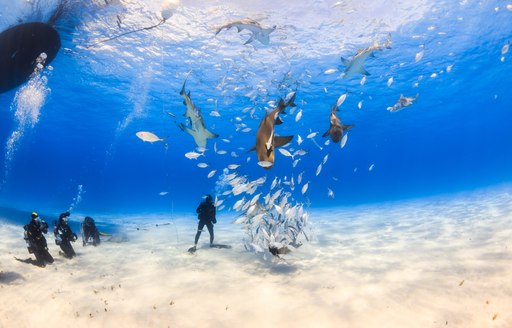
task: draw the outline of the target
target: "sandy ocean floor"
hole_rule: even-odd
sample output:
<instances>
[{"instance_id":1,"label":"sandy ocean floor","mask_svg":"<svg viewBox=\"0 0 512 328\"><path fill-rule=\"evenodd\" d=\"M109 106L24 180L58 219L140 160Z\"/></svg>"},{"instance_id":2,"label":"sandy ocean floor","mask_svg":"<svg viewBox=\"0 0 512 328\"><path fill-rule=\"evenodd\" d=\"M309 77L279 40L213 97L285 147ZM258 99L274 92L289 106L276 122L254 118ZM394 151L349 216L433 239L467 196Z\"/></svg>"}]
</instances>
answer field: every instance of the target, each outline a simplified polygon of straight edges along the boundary
<instances>
[{"instance_id":1,"label":"sandy ocean floor","mask_svg":"<svg viewBox=\"0 0 512 328\"><path fill-rule=\"evenodd\" d=\"M175 219L173 224L158 227L146 223L145 230L127 229L125 242L104 242L98 247L74 245L78 256L70 261L58 255L58 248L49 235L50 251L56 259L55 264L42 268L16 261L13 257L28 258L21 225L0 223L0 327L307 327L512 327L512 187L473 192L448 197L311 212L316 238L282 260L263 259L261 255L246 252L241 242L244 232L221 213L216 228L216 242L232 245L233 249L211 249L207 247L208 233L203 233L197 253L191 256L186 250L192 245L196 221L190 218Z\"/></svg>"}]
</instances>

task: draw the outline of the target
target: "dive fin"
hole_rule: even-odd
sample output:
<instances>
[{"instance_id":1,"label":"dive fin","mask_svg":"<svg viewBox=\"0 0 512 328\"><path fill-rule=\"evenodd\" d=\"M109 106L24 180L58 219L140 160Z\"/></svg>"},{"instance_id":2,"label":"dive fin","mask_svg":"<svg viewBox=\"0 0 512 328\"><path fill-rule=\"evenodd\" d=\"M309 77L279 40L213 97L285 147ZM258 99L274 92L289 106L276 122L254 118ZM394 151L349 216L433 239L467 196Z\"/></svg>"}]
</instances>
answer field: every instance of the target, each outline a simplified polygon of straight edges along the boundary
<instances>
[{"instance_id":1,"label":"dive fin","mask_svg":"<svg viewBox=\"0 0 512 328\"><path fill-rule=\"evenodd\" d=\"M293 135L291 136L274 136L274 141L273 145L275 149L276 148L287 144L292 140L294 136Z\"/></svg>"}]
</instances>

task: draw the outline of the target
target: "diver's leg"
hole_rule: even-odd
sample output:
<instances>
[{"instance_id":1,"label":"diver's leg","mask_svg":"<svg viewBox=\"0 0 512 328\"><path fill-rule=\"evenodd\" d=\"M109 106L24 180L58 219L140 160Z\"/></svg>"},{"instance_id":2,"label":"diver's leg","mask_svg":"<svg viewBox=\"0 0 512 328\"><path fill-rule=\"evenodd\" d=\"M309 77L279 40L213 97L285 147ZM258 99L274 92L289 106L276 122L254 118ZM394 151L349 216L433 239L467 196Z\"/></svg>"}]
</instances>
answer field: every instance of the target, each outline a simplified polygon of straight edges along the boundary
<instances>
[{"instance_id":1,"label":"diver's leg","mask_svg":"<svg viewBox=\"0 0 512 328\"><path fill-rule=\"evenodd\" d=\"M48 249L45 248L43 252L44 258L45 261L49 263L53 263L54 261L54 260L52 256L49 252Z\"/></svg>"},{"instance_id":2,"label":"diver's leg","mask_svg":"<svg viewBox=\"0 0 512 328\"><path fill-rule=\"evenodd\" d=\"M69 241L64 241L63 239L60 246L63 252L65 257L70 258L72 257L72 251L71 246Z\"/></svg>"},{"instance_id":3,"label":"diver's leg","mask_svg":"<svg viewBox=\"0 0 512 328\"><path fill-rule=\"evenodd\" d=\"M208 222L206 225L210 236L210 246L212 246L214 238L213 222L212 224L212 222Z\"/></svg>"},{"instance_id":4,"label":"diver's leg","mask_svg":"<svg viewBox=\"0 0 512 328\"><path fill-rule=\"evenodd\" d=\"M203 221L200 221L198 225L197 234L196 232L195 241L195 245L197 245L199 238L201 234L203 228L205 224Z\"/></svg>"},{"instance_id":5,"label":"diver's leg","mask_svg":"<svg viewBox=\"0 0 512 328\"><path fill-rule=\"evenodd\" d=\"M44 257L40 250L35 250L34 248L33 253L36 258L35 265L39 266L45 268Z\"/></svg>"}]
</instances>

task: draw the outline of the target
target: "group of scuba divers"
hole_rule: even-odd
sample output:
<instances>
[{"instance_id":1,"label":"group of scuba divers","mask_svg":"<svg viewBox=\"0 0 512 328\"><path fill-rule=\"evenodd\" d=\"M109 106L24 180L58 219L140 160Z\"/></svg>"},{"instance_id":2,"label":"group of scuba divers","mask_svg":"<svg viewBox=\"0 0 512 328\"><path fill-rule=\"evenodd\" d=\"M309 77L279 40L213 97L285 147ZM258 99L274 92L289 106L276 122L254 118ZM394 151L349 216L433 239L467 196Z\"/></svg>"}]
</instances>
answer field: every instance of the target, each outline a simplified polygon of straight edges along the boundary
<instances>
[{"instance_id":1,"label":"group of scuba divers","mask_svg":"<svg viewBox=\"0 0 512 328\"><path fill-rule=\"evenodd\" d=\"M28 252L36 257L35 262L30 259L25 261L41 267L45 267L47 263L53 263L54 259L49 252L47 242L44 234L48 233L48 225L36 212L32 212L30 222L24 226L25 233L24 238L27 243ZM54 233L56 245L60 246L62 255L67 258L73 258L76 254L71 244L78 239L77 235L73 232L68 224L69 211L59 214L59 219L54 222ZM100 243L99 232L92 217L87 216L82 223L81 227L84 246L90 243L95 246Z\"/></svg>"},{"instance_id":2,"label":"group of scuba divers","mask_svg":"<svg viewBox=\"0 0 512 328\"><path fill-rule=\"evenodd\" d=\"M48 225L36 212L32 212L30 222L24 226L25 233L24 238L28 245L28 252L36 257L35 262L30 259L24 261L43 267L54 262L53 256L49 253L47 242L44 234L48 233ZM216 208L214 204L212 196L208 194L204 196L204 201L201 202L196 210L199 222L197 232L195 236L194 246L188 252L195 252L202 230L206 226L210 236L210 246L213 247L214 233L213 226L216 222ZM76 254L71 244L78 239L77 235L73 232L67 222L70 215L69 211L59 214L59 219L54 222L54 233L56 245L60 246L62 255L67 258L73 258ZM94 221L91 217L87 216L82 223L81 228L83 242L83 246L90 244L95 246L100 244L100 233L97 228Z\"/></svg>"}]
</instances>

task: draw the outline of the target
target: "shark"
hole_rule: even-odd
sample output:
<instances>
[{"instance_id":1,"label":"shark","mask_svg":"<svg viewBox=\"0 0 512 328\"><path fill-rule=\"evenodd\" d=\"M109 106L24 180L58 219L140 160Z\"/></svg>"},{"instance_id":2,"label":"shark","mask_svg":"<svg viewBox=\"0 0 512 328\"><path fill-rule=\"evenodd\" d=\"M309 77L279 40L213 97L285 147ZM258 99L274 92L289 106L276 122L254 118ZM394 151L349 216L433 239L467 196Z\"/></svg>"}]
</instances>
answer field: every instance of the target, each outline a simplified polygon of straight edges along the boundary
<instances>
[{"instance_id":1,"label":"shark","mask_svg":"<svg viewBox=\"0 0 512 328\"><path fill-rule=\"evenodd\" d=\"M232 27L236 27L238 33L245 29L251 32L251 36L244 44L248 44L253 42L255 40L265 45L269 45L269 36L276 28L275 24L272 28L262 28L259 23L251 19L244 19L239 21L235 21L224 25L217 29L215 35L219 33L224 29L231 29Z\"/></svg>"},{"instance_id":2,"label":"shark","mask_svg":"<svg viewBox=\"0 0 512 328\"><path fill-rule=\"evenodd\" d=\"M399 111L408 106L412 105L417 99L419 95L418 93L415 97L404 97L403 94L401 94L399 100L392 106L387 108L387 110L391 112L395 112Z\"/></svg>"},{"instance_id":3,"label":"shark","mask_svg":"<svg viewBox=\"0 0 512 328\"><path fill-rule=\"evenodd\" d=\"M193 137L195 142L198 147L205 148L206 146L207 139L212 138L217 138L219 135L211 132L206 128L204 122L203 117L200 110L195 106L190 97L190 90L188 94L185 92L186 78L179 94L184 98L183 104L186 105L186 111L183 115L190 120L190 128L181 123L177 124L182 131L188 132Z\"/></svg>"},{"instance_id":4,"label":"shark","mask_svg":"<svg viewBox=\"0 0 512 328\"><path fill-rule=\"evenodd\" d=\"M344 131L346 132L350 129L354 127L354 125L343 125L337 113L337 111L339 111L337 104L336 104L332 107L330 115L330 126L328 130L321 136L323 137L330 136L333 142L336 143L340 142L341 139Z\"/></svg>"},{"instance_id":5,"label":"shark","mask_svg":"<svg viewBox=\"0 0 512 328\"><path fill-rule=\"evenodd\" d=\"M374 44L364 49L359 49L350 61L342 56L341 60L345 68L343 72L344 74L343 78L347 79L358 73L366 76L371 75L363 66L368 57L374 57L374 52L378 50L383 50L384 48L391 49L391 37L389 34L385 43L381 45L375 40Z\"/></svg>"},{"instance_id":6,"label":"shark","mask_svg":"<svg viewBox=\"0 0 512 328\"><path fill-rule=\"evenodd\" d=\"M296 106L294 102L296 94L294 93L286 103L283 99L280 99L277 107L269 113L266 113L262 120L260 122L256 137L256 144L246 152L256 151L259 162L264 162L268 165L260 165L268 170L272 168L275 160L275 149L288 143L292 140L294 136L276 136L274 132L275 125L279 125L283 123L278 114L283 114L287 107L294 107Z\"/></svg>"}]
</instances>

